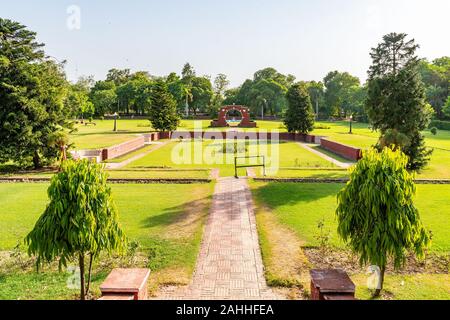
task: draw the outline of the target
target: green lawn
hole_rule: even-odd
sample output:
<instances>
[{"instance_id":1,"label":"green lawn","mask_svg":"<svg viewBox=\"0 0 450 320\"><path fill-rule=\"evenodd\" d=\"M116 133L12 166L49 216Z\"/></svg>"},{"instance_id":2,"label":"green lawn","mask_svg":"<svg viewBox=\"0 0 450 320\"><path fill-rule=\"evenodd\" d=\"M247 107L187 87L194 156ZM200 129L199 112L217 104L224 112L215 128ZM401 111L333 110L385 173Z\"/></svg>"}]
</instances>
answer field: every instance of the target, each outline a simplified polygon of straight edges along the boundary
<instances>
[{"instance_id":1,"label":"green lawn","mask_svg":"<svg viewBox=\"0 0 450 320\"><path fill-rule=\"evenodd\" d=\"M322 179L331 178L335 179L336 178L344 178L348 177L348 173L346 169L342 170L332 168L328 169L305 169L285 168L281 168L273 178L318 178ZM263 177L259 172L257 177Z\"/></svg>"},{"instance_id":2,"label":"green lawn","mask_svg":"<svg viewBox=\"0 0 450 320\"><path fill-rule=\"evenodd\" d=\"M137 134L147 133L153 131L149 121L144 119L136 120L119 120L117 122L117 131L113 132L114 124L114 120L93 120L97 125L88 125L80 124L74 125L78 130L70 135L70 140L74 145L75 149L99 149L122 143L128 140L135 138Z\"/></svg>"},{"instance_id":3,"label":"green lawn","mask_svg":"<svg viewBox=\"0 0 450 320\"><path fill-rule=\"evenodd\" d=\"M149 144L151 145L146 145L143 147L136 150L123 155L116 158L106 160L105 163L119 163L141 154L147 152L151 150L157 146L157 144Z\"/></svg>"},{"instance_id":4,"label":"green lawn","mask_svg":"<svg viewBox=\"0 0 450 320\"><path fill-rule=\"evenodd\" d=\"M124 179L186 179L205 179L209 178L210 170L206 169L162 169L164 168L158 169L144 169L146 168L139 169L128 169L108 170L109 178Z\"/></svg>"},{"instance_id":5,"label":"green lawn","mask_svg":"<svg viewBox=\"0 0 450 320\"><path fill-rule=\"evenodd\" d=\"M152 131L149 120L141 119L139 120L118 120L118 130L116 133L112 132L113 124L113 120L96 120L96 126L90 126L78 125L78 132L71 135L71 140L75 145L76 149L94 149L106 147L124 142L135 137L135 134L146 133ZM370 129L368 124L353 122L353 134L349 134L349 123L344 121L338 121L336 122L318 122L314 131L310 134L325 136L334 141L360 148L367 148L375 144L378 139L379 133ZM431 147L435 149L429 166L418 175L419 178L443 178L450 179L450 131L439 130L437 135L433 136L429 131L425 131L426 140L427 146ZM221 131L230 129L224 128L209 128L210 120L182 120L178 129L190 131L196 129L198 125L202 130L216 130ZM258 127L254 128L242 129L248 131L269 130L282 131L286 131L282 121L257 121ZM295 155L293 160L288 150L286 162L282 159L280 167L292 167L292 163L296 156ZM226 166L222 167L223 171L228 175L233 174L233 170ZM316 161L303 155L303 162L311 162L312 167ZM327 130L323 127L329 127Z\"/></svg>"},{"instance_id":6,"label":"green lawn","mask_svg":"<svg viewBox=\"0 0 450 320\"><path fill-rule=\"evenodd\" d=\"M74 134L70 136L70 142L73 143L74 149L78 150L91 149L100 149L105 148L125 142L132 139L136 138L136 135L132 134L115 133L111 132L112 133L94 134Z\"/></svg>"},{"instance_id":7,"label":"green lawn","mask_svg":"<svg viewBox=\"0 0 450 320\"><path fill-rule=\"evenodd\" d=\"M125 185L112 185L113 194L119 213L119 220L125 233L131 241L138 241L140 246L139 253L147 259L144 265L152 270L152 281L158 283L187 283L194 267L200 244L204 222L207 213L214 184L192 184L188 185L170 184L141 185L131 184ZM36 221L45 208L47 201L46 191L48 184L41 183L31 184L17 184L0 184L0 206L2 210L0 214L0 277L0 299L24 299L73 298L77 291L66 288L67 275L58 273L54 267L41 274L36 274L30 266L23 271L17 264L7 267L4 251L13 249L33 227ZM98 286L110 270L96 266L94 274L94 292L98 292Z\"/></svg>"},{"instance_id":8,"label":"green lawn","mask_svg":"<svg viewBox=\"0 0 450 320\"><path fill-rule=\"evenodd\" d=\"M390 298L398 300L450 300L450 274L424 274L404 275L388 274L385 279L383 295L387 293ZM371 299L371 293L367 288L367 275L359 274L350 276L356 285L356 297L359 299Z\"/></svg>"},{"instance_id":9,"label":"green lawn","mask_svg":"<svg viewBox=\"0 0 450 320\"><path fill-rule=\"evenodd\" d=\"M252 182L251 186L257 201L267 205L280 222L292 229L304 243L307 246L317 246L319 241L314 237L318 235L317 222L323 218L325 222L325 228L331 231L331 244L340 247L345 246L336 234L337 225L334 214L336 206L336 194L344 186L340 184L298 183L268 183ZM449 230L450 212L450 185L417 185L417 193L415 203L418 208L425 227L433 232L433 242L430 251L445 253L450 252L450 234Z\"/></svg>"},{"instance_id":10,"label":"green lawn","mask_svg":"<svg viewBox=\"0 0 450 320\"><path fill-rule=\"evenodd\" d=\"M271 285L285 286L300 285L309 290L309 270L313 267L301 248L318 246L320 242L315 238L320 234L316 224L323 218L325 222L325 229L331 233L330 245L341 248L345 245L338 238L336 231L337 225L334 216L334 211L336 207L336 193L342 188L344 184L290 183L274 183L250 182L256 205L256 219L266 277ZM425 227L432 230L433 236L432 252L442 255L448 255L450 251L450 234L448 230L448 223L450 216L450 204L447 200L450 194L450 185L419 185L415 203L419 209ZM450 277L449 273L441 274L394 274L390 273L386 276L382 299L415 300L450 299ZM370 299L371 293L367 288L367 274L349 274L356 285L356 298L361 299Z\"/></svg>"},{"instance_id":11,"label":"green lawn","mask_svg":"<svg viewBox=\"0 0 450 320\"><path fill-rule=\"evenodd\" d=\"M234 175L234 157L233 152L227 153L228 157L223 154L222 146L222 142L210 140L202 141L184 141L182 142L174 141L159 149L129 164L126 168L153 167L188 168L219 168L221 176L230 176ZM272 163L277 163L280 167L287 168L315 168L319 167L334 168L333 164L310 152L301 147L296 142L282 142L275 144L257 144L256 141L250 141L245 150L238 154L239 156L248 155L266 155L266 164L269 168ZM239 169L239 175L245 175L244 169ZM253 159L255 164L260 164L262 160ZM246 160L238 159L238 164L243 164ZM175 156L180 155L181 162L172 156ZM181 158L184 154L187 158ZM247 165L252 160L248 160Z\"/></svg>"}]
</instances>

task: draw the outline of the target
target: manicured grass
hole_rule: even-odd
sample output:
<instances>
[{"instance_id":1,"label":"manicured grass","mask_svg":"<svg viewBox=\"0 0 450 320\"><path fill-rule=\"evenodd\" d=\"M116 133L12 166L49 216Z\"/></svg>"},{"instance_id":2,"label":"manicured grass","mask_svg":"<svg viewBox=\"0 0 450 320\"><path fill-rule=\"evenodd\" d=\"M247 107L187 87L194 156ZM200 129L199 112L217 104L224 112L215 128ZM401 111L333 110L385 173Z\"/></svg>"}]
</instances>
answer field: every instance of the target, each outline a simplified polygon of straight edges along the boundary
<instances>
[{"instance_id":1,"label":"manicured grass","mask_svg":"<svg viewBox=\"0 0 450 320\"><path fill-rule=\"evenodd\" d=\"M382 295L389 299L404 300L450 300L450 274L424 274L404 275L388 274L385 279L384 287ZM371 293L367 288L367 275L358 274L350 276L356 285L356 297L359 299L371 299Z\"/></svg>"},{"instance_id":2,"label":"manicured grass","mask_svg":"<svg viewBox=\"0 0 450 320\"><path fill-rule=\"evenodd\" d=\"M201 241L203 226L207 213L214 184L199 184L181 185L177 184L125 185L112 185L113 194L119 213L119 221L129 240L139 242L139 255L144 256L147 263L138 265L151 268L153 276L151 281L154 286L166 283L187 283L193 270ZM45 208L47 201L46 190L49 184L37 183L35 184L0 184L0 205L2 209L0 216L0 250L12 250L33 227L36 221ZM5 254L0 256L0 283L2 288L0 298L7 299L24 299L73 298L78 292L65 287L67 275L57 273L54 267L43 274L37 275L29 268L22 272L19 266L8 268L4 267ZM95 281L93 285L94 292L98 292L98 286L110 270L96 265L94 269Z\"/></svg>"},{"instance_id":3,"label":"manicured grass","mask_svg":"<svg viewBox=\"0 0 450 320\"><path fill-rule=\"evenodd\" d=\"M206 169L145 169L138 169L134 170L128 169L120 170L108 170L109 178L124 179L185 179L208 179L211 170Z\"/></svg>"},{"instance_id":4,"label":"manicured grass","mask_svg":"<svg viewBox=\"0 0 450 320\"><path fill-rule=\"evenodd\" d=\"M344 186L340 184L296 183L263 183L253 182L251 185L257 201L266 205L281 222L297 233L298 237L304 242L305 246L317 246L319 241L315 238L318 234L317 224L320 219L324 218L325 226L331 233L330 243L335 246L344 247L343 243L338 237L336 231L337 225L334 213L336 206L336 194ZM425 227L433 232L433 241L430 251L445 253L450 252L450 235L449 231L450 211L450 204L447 200L450 196L450 185L417 185L417 192L415 203L419 210L421 218Z\"/></svg>"},{"instance_id":5,"label":"manicured grass","mask_svg":"<svg viewBox=\"0 0 450 320\"><path fill-rule=\"evenodd\" d=\"M152 144L150 145L145 145L145 146L134 151L128 153L116 158L106 160L105 163L119 163L124 161L141 154L147 152L151 150L157 146L156 144Z\"/></svg>"},{"instance_id":6,"label":"manicured grass","mask_svg":"<svg viewBox=\"0 0 450 320\"><path fill-rule=\"evenodd\" d=\"M251 186L256 204L256 220L263 261L265 268L265 275L269 285L276 286L290 287L301 286L309 293L309 270L314 267L308 260L301 248L309 246L318 246L318 241L315 237L319 234L317 223L320 219L325 219L325 228L331 232L331 246L344 247L343 243L337 239L334 211L336 205L335 194L344 185L338 184L305 184L283 183L269 183L251 182ZM415 300L450 299L450 274L397 274L387 273L385 281L382 299ZM421 213L421 217L425 226L433 231L434 239L431 251L446 255L450 250L450 236L448 232L448 224L450 212L446 199L450 193L450 186L419 185L416 203ZM361 299L371 299L371 293L367 288L367 274L349 274L356 285L356 298Z\"/></svg>"},{"instance_id":7,"label":"manicured grass","mask_svg":"<svg viewBox=\"0 0 450 320\"><path fill-rule=\"evenodd\" d=\"M356 147L363 148L369 147L377 142L379 134L369 129L368 124L362 123L358 123L354 122L352 125L352 134L349 134L349 126L348 122L338 121L340 122L320 122L316 124L331 127L328 129L315 129L310 133L314 135L324 136L331 140Z\"/></svg>"},{"instance_id":8,"label":"manicured grass","mask_svg":"<svg viewBox=\"0 0 450 320\"><path fill-rule=\"evenodd\" d=\"M318 178L322 179L331 178L344 178L348 177L348 170L328 169L295 169L281 168L273 178ZM258 170L257 172L259 177L262 177L262 175Z\"/></svg>"},{"instance_id":9,"label":"manicured grass","mask_svg":"<svg viewBox=\"0 0 450 320\"><path fill-rule=\"evenodd\" d=\"M96 126L90 126L78 125L78 132L71 135L71 141L74 142L77 149L90 149L101 148L124 142L135 137L135 134L153 131L148 120L141 119L139 120L118 120L118 130L115 134L112 130L113 126L113 120L96 120ZM368 124L354 122L352 125L353 134L349 134L349 123L345 121L338 121L336 122L318 122L314 131L310 134L325 136L334 141L360 148L367 148L375 144L379 138L379 133L370 129ZM441 178L450 179L450 131L439 130L437 135L433 136L428 130L424 131L427 146L435 148L435 151L427 168L420 173L418 177L423 178ZM209 131L221 131L228 130L231 128L209 128L210 120L182 120L178 129L190 131L200 128ZM245 131L272 130L283 132L286 131L282 121L257 121L258 128L241 129ZM227 175L235 173L228 168L224 167L223 169ZM280 167L287 166L293 166L280 163ZM329 127L329 129L322 129L319 127Z\"/></svg>"},{"instance_id":10,"label":"manicured grass","mask_svg":"<svg viewBox=\"0 0 450 320\"><path fill-rule=\"evenodd\" d=\"M440 179L450 179L450 150L447 150L435 148L431 157L431 160L427 167L417 174L417 178Z\"/></svg>"},{"instance_id":11,"label":"manicured grass","mask_svg":"<svg viewBox=\"0 0 450 320\"><path fill-rule=\"evenodd\" d=\"M111 132L106 134L96 134L74 135L70 135L70 140L74 145L74 149L78 150L89 149L100 149L108 147L122 143L133 139L137 136L133 134L127 134L115 133Z\"/></svg>"},{"instance_id":12,"label":"manicured grass","mask_svg":"<svg viewBox=\"0 0 450 320\"><path fill-rule=\"evenodd\" d=\"M163 147L129 164L126 168L151 167L192 168L219 168L221 176L230 176L234 175L234 156L233 152L228 152L226 157L222 151L222 142L210 140L202 141L184 141L182 142L174 141ZM313 168L320 167L326 167L331 168L335 165L301 147L296 142L281 142L278 144L259 144L255 141L250 141L246 152L239 153L238 156L249 155L262 155L266 156L266 164L269 168L273 162L277 165L273 168L284 167L309 167ZM255 164L260 164L262 160L258 159L246 160L238 159L238 164L250 163L253 160ZM182 162L177 160L177 155L186 155ZM239 175L245 175L245 170L240 168Z\"/></svg>"},{"instance_id":13,"label":"manicured grass","mask_svg":"<svg viewBox=\"0 0 450 320\"><path fill-rule=\"evenodd\" d=\"M144 119L136 120L123 120L119 119L117 122L117 131L113 132L114 124L114 120L93 120L97 125L89 125L79 124L75 125L76 131L70 135L70 141L74 143L75 149L98 149L107 147L121 143L136 137L136 134L147 133L153 131L149 121Z\"/></svg>"}]
</instances>

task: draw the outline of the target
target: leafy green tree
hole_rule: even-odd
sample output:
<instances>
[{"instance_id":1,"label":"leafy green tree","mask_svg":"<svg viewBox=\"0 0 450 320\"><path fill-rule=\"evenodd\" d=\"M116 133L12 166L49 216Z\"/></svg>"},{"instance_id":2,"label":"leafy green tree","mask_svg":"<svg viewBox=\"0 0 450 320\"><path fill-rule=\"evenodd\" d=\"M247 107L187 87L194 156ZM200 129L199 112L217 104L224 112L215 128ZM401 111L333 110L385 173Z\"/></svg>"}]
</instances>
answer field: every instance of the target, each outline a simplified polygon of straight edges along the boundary
<instances>
[{"instance_id":1,"label":"leafy green tree","mask_svg":"<svg viewBox=\"0 0 450 320\"><path fill-rule=\"evenodd\" d=\"M443 108L443 111L446 116L450 118L450 96L448 96L448 97L445 104Z\"/></svg>"},{"instance_id":2,"label":"leafy green tree","mask_svg":"<svg viewBox=\"0 0 450 320\"><path fill-rule=\"evenodd\" d=\"M179 76L175 73L172 73L167 77L166 82L168 90L176 101L177 105L177 109L179 114L183 114L186 110L186 99L189 103L192 99L192 95L188 92L187 92L185 84L181 80ZM188 97L185 95L188 94Z\"/></svg>"},{"instance_id":3,"label":"leafy green tree","mask_svg":"<svg viewBox=\"0 0 450 320\"><path fill-rule=\"evenodd\" d=\"M404 265L408 253L413 251L420 259L424 256L426 248L430 241L429 235L421 224L418 210L413 203L413 197L415 193L415 186L412 174L405 170L408 159L400 150L393 151L389 148L385 148L380 152L373 148L364 153L362 158L351 171L350 180L347 184L337 195L338 205L336 212L338 224L338 234L360 257L360 265L369 264L378 266L381 272L380 287L375 290L374 296L378 296L383 288L384 278L387 263L391 258L396 269Z\"/></svg>"},{"instance_id":4,"label":"leafy green tree","mask_svg":"<svg viewBox=\"0 0 450 320\"><path fill-rule=\"evenodd\" d=\"M213 90L210 79L203 77L194 77L192 80L191 95L192 93L192 100L189 106L190 110L196 115L198 111L201 112L205 112L209 111L211 103L213 96Z\"/></svg>"},{"instance_id":5,"label":"leafy green tree","mask_svg":"<svg viewBox=\"0 0 450 320\"><path fill-rule=\"evenodd\" d=\"M194 69L189 63L185 63L182 70L182 79L184 83L188 84L196 75L196 73Z\"/></svg>"},{"instance_id":6,"label":"leafy green tree","mask_svg":"<svg viewBox=\"0 0 450 320\"><path fill-rule=\"evenodd\" d=\"M135 94L135 87L131 81L128 81L117 87L115 92L116 92L117 97L119 106L118 109L119 110L126 113L126 114L130 114L130 110L133 104L134 104Z\"/></svg>"},{"instance_id":7,"label":"leafy green tree","mask_svg":"<svg viewBox=\"0 0 450 320\"><path fill-rule=\"evenodd\" d=\"M317 120L319 117L319 115L324 113L325 102L324 99L324 86L322 82L311 81L306 83L307 88L309 93L316 118Z\"/></svg>"},{"instance_id":8,"label":"leafy green tree","mask_svg":"<svg viewBox=\"0 0 450 320\"><path fill-rule=\"evenodd\" d=\"M113 89L99 90L92 91L91 96L92 101L94 106L95 114L101 116L105 115L107 113L113 113L120 110L117 110L117 96L114 87Z\"/></svg>"},{"instance_id":9,"label":"leafy green tree","mask_svg":"<svg viewBox=\"0 0 450 320\"><path fill-rule=\"evenodd\" d=\"M83 301L89 292L93 259L97 259L101 251L111 252L116 251L121 252L125 247L126 239L118 223L118 216L111 194L111 190L107 183L107 175L100 165L92 163L87 160L77 161L68 160L63 162L61 171L54 176L48 189L48 194L50 201L43 213L36 223L32 231L27 235L25 240L28 245L28 254L37 256L37 266L59 259L59 267L67 266L67 262L73 259L78 259L80 271L80 296ZM85 263L86 255L90 257L88 270L87 281L85 281Z\"/></svg>"},{"instance_id":10,"label":"leafy green tree","mask_svg":"<svg viewBox=\"0 0 450 320\"><path fill-rule=\"evenodd\" d=\"M131 76L130 69L116 69L114 68L109 70L106 77L106 81L110 81L112 82L118 87L124 84L129 80Z\"/></svg>"},{"instance_id":11,"label":"leafy green tree","mask_svg":"<svg viewBox=\"0 0 450 320\"><path fill-rule=\"evenodd\" d=\"M357 96L356 92L360 89L360 80L347 72L331 71L324 77L325 95L326 113L329 118L330 116L339 118L348 116L358 111L358 106L359 102L354 101Z\"/></svg>"},{"instance_id":12,"label":"leafy green tree","mask_svg":"<svg viewBox=\"0 0 450 320\"><path fill-rule=\"evenodd\" d=\"M66 108L68 108L71 116L75 116L76 117L81 116L83 119L88 118L93 116L95 112L95 106L91 101L89 95L89 91L82 88L77 84L73 85L69 85L68 95L66 101Z\"/></svg>"},{"instance_id":13,"label":"leafy green tree","mask_svg":"<svg viewBox=\"0 0 450 320\"><path fill-rule=\"evenodd\" d=\"M68 90L68 86L62 66L46 58L42 49L43 44L36 42L36 34L19 23L6 19L0 18L0 99L1 103L0 114L0 162L12 160L21 165L28 166L31 162L37 168L56 159L60 150L49 142L50 135L55 132L70 127L70 123L66 120L70 112L65 105Z\"/></svg>"},{"instance_id":14,"label":"leafy green tree","mask_svg":"<svg viewBox=\"0 0 450 320\"><path fill-rule=\"evenodd\" d=\"M180 120L178 113L177 114L176 102L168 90L165 82L161 81L157 81L154 85L152 93L152 98L150 112L150 120L154 129L160 131L174 131L178 127Z\"/></svg>"},{"instance_id":15,"label":"leafy green tree","mask_svg":"<svg viewBox=\"0 0 450 320\"><path fill-rule=\"evenodd\" d=\"M225 74L218 74L215 79L214 82L214 95L212 100L211 105L210 115L214 118L217 116L218 110L222 105L224 101L225 97L225 92L229 84L229 80L227 78Z\"/></svg>"},{"instance_id":16,"label":"leafy green tree","mask_svg":"<svg viewBox=\"0 0 450 320\"><path fill-rule=\"evenodd\" d=\"M237 96L239 93L240 88L233 88L226 90L224 93L224 98L223 105L230 105L237 104Z\"/></svg>"},{"instance_id":17,"label":"leafy green tree","mask_svg":"<svg viewBox=\"0 0 450 320\"><path fill-rule=\"evenodd\" d=\"M194 68L188 63L186 63L183 67L182 72L182 76L181 80L183 84L183 94L185 102L185 115L187 116L189 115L189 111L191 108L190 103L191 103L193 99L193 95L192 91L193 87L193 80L196 75Z\"/></svg>"},{"instance_id":18,"label":"leafy green tree","mask_svg":"<svg viewBox=\"0 0 450 320\"><path fill-rule=\"evenodd\" d=\"M314 124L314 115L313 110L308 91L305 84L298 83L291 86L287 92L288 110L287 110L284 122L287 128L288 132L299 132L305 134L313 130Z\"/></svg>"},{"instance_id":19,"label":"leafy green tree","mask_svg":"<svg viewBox=\"0 0 450 320\"><path fill-rule=\"evenodd\" d=\"M137 76L136 73L130 82L132 89L133 94L133 98L131 99L132 103L132 107L133 111L137 114L143 115L149 112L151 104L152 95L153 81L149 77L141 75L142 76Z\"/></svg>"},{"instance_id":20,"label":"leafy green tree","mask_svg":"<svg viewBox=\"0 0 450 320\"><path fill-rule=\"evenodd\" d=\"M234 103L249 106L252 114L257 115L270 115L272 116L281 115L286 111L287 107L286 95L287 89L291 86L295 79L295 77L291 75L284 75L280 73L273 68L265 68L254 73L253 80L248 79L236 90L228 91L225 101L226 104L230 104Z\"/></svg>"},{"instance_id":21,"label":"leafy green tree","mask_svg":"<svg viewBox=\"0 0 450 320\"><path fill-rule=\"evenodd\" d=\"M432 114L426 101L425 90L418 71L419 59L415 56L415 52L418 47L413 40L406 40L407 35L392 33L383 37L383 42L379 44L377 48L372 49L371 55L373 62L369 70L368 89L368 94L366 102L366 109L373 128L381 131L381 138L388 129L394 129L408 137L410 142L408 146L403 147L402 151L409 157L407 168L411 170L421 170L429 160L432 150L428 150L425 145L425 141L421 131L427 128Z\"/></svg>"},{"instance_id":22,"label":"leafy green tree","mask_svg":"<svg viewBox=\"0 0 450 320\"><path fill-rule=\"evenodd\" d=\"M443 107L447 98L450 94L450 57L442 57L432 61L431 63L424 59L419 62L419 71L426 90L427 101L431 104L436 113L436 117L442 120L446 118L446 115L443 111Z\"/></svg>"}]
</instances>

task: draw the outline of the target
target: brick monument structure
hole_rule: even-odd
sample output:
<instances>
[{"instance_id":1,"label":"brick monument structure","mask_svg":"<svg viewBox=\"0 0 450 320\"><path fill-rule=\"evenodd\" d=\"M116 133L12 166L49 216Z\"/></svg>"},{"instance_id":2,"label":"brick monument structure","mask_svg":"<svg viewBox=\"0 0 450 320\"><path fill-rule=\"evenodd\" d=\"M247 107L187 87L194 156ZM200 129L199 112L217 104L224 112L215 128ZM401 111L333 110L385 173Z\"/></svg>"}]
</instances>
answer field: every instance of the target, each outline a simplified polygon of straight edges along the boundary
<instances>
[{"instance_id":1,"label":"brick monument structure","mask_svg":"<svg viewBox=\"0 0 450 320\"><path fill-rule=\"evenodd\" d=\"M227 105L229 106L224 106L219 109L218 119L211 121L211 127L231 127L230 123L235 122L239 122L236 127L252 128L256 128L256 122L250 120L250 115L249 108L244 106L238 105ZM230 119L229 114L240 114L239 120L234 117Z\"/></svg>"}]
</instances>

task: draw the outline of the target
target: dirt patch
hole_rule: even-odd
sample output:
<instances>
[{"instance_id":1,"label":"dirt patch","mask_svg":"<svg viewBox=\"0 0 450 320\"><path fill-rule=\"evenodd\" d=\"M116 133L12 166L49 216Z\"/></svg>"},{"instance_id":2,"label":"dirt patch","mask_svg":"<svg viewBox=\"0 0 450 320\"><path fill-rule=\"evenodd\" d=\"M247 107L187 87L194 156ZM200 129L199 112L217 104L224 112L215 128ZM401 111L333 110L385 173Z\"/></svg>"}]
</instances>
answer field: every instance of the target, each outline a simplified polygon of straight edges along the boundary
<instances>
[{"instance_id":1,"label":"dirt patch","mask_svg":"<svg viewBox=\"0 0 450 320\"><path fill-rule=\"evenodd\" d=\"M273 286L294 287L302 287L304 283L304 279L303 275L309 268L309 263L301 248L302 244L294 232L288 228L280 224L267 207L259 206L256 211L256 216L260 241L265 269L266 279L269 285Z\"/></svg>"},{"instance_id":2,"label":"dirt patch","mask_svg":"<svg viewBox=\"0 0 450 320\"><path fill-rule=\"evenodd\" d=\"M342 269L352 274L361 273L365 273L368 267L360 267L358 257L347 250L337 249L331 248L325 251L318 248L304 248L304 253L314 268L320 269L337 268ZM412 255L408 256L404 267L400 270L394 270L392 262L387 265L387 272L395 274L416 274L420 273L435 274L449 273L450 255L429 254L422 262L418 260Z\"/></svg>"},{"instance_id":3,"label":"dirt patch","mask_svg":"<svg viewBox=\"0 0 450 320\"><path fill-rule=\"evenodd\" d=\"M163 236L165 238L173 238L177 239L184 238L189 238L193 236L198 229L204 222L208 214L209 209L211 201L210 197L204 198L205 188L197 187L193 188L191 192L197 200L192 201L185 205L183 209L183 213L179 214L175 220L167 227L165 232Z\"/></svg>"},{"instance_id":4,"label":"dirt patch","mask_svg":"<svg viewBox=\"0 0 450 320\"><path fill-rule=\"evenodd\" d=\"M148 285L149 295L152 297L158 297L162 291L166 291L167 288L184 286L188 285L191 280L191 276L189 271L186 268L180 267L176 268L167 268L163 270L151 273L151 277L149 278Z\"/></svg>"}]
</instances>

